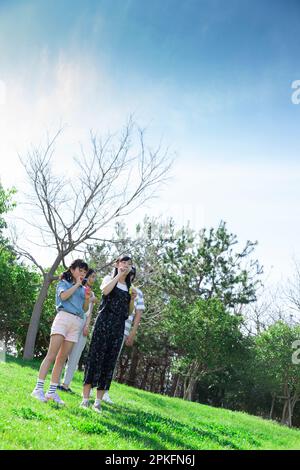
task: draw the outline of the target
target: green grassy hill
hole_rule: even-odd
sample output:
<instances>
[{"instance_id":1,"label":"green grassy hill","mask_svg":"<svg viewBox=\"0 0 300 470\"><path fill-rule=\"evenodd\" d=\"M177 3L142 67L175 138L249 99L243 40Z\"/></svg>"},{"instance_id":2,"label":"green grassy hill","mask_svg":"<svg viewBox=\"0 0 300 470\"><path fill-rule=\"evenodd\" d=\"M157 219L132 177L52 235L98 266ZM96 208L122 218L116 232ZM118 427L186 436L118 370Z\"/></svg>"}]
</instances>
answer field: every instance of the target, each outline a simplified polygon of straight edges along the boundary
<instances>
[{"instance_id":1,"label":"green grassy hill","mask_svg":"<svg viewBox=\"0 0 300 470\"><path fill-rule=\"evenodd\" d=\"M120 450L144 449L155 450L170 449L174 450L181 449L189 450L194 449L300 449L300 430L290 429L275 423L242 413L225 410L149 393L116 383L112 383L111 394L115 402L114 406L103 404L103 412L100 416L91 410L80 410L82 374L77 371L72 387L77 395L60 393L66 404L63 409L52 403L42 403L29 396L35 384L39 365L38 361L26 362L8 357L6 363L0 363L0 449L107 449ZM48 387L50 377L45 383Z\"/></svg>"}]
</instances>

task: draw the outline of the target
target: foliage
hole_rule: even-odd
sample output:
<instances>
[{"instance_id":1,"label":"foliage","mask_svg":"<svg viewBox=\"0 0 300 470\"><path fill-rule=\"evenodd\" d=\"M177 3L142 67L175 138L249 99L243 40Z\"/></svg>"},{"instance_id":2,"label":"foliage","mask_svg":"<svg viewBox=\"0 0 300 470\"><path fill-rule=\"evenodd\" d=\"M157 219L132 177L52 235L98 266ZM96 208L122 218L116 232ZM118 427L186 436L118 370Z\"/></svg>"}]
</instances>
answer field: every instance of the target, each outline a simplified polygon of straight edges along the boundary
<instances>
[{"instance_id":1,"label":"foliage","mask_svg":"<svg viewBox=\"0 0 300 470\"><path fill-rule=\"evenodd\" d=\"M300 339L300 326L292 326L282 321L278 321L256 337L255 345L256 347L256 382L273 397L277 397L284 402L282 418L282 422L292 425L292 419L295 406L300 400L300 371L299 364L293 362L293 343ZM287 416L289 406L290 408L290 416Z\"/></svg>"},{"instance_id":2,"label":"foliage","mask_svg":"<svg viewBox=\"0 0 300 470\"><path fill-rule=\"evenodd\" d=\"M300 388L300 369L298 364L293 364L292 357L294 350L292 346L293 342L300 339L300 326L290 326L286 323L282 321L278 321L255 338L256 350L257 370L263 379L264 385L270 392L279 394L283 392L284 385L287 384L293 389Z\"/></svg>"},{"instance_id":3,"label":"foliage","mask_svg":"<svg viewBox=\"0 0 300 470\"><path fill-rule=\"evenodd\" d=\"M40 283L40 276L32 269L19 262L14 254L7 248L3 247L0 251L0 281L2 288L2 292L0 296L0 329L2 338L5 342L8 350L17 350L18 352L23 348L24 335L28 326L30 315Z\"/></svg>"},{"instance_id":4,"label":"foliage","mask_svg":"<svg viewBox=\"0 0 300 470\"><path fill-rule=\"evenodd\" d=\"M2 186L0 182L0 241L2 245L3 243L3 234L2 236L3 229L7 228L7 223L4 218L3 215L15 208L16 204L13 200L13 197L16 192L16 188L12 188L7 190L5 190Z\"/></svg>"},{"instance_id":5,"label":"foliage","mask_svg":"<svg viewBox=\"0 0 300 470\"><path fill-rule=\"evenodd\" d=\"M172 299L165 311L164 321L163 324L168 334L170 343L178 353L178 358L175 362L177 366L176 369L186 376L191 365L193 365L193 374L200 378L204 375L215 371L229 368L235 360L238 360L243 354L243 338L240 328L242 320L240 316L230 314L219 299L208 299L210 300L199 299L192 305L182 308L181 303L176 299Z\"/></svg>"}]
</instances>

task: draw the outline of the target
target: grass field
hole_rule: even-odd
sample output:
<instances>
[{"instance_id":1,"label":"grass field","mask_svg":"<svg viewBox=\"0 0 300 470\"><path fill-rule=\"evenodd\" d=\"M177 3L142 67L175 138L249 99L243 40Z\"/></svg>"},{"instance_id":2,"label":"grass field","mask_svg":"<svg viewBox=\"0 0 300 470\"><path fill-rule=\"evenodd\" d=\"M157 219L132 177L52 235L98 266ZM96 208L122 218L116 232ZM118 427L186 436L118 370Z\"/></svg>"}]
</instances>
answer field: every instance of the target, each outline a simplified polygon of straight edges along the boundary
<instances>
[{"instance_id":1,"label":"grass field","mask_svg":"<svg viewBox=\"0 0 300 470\"><path fill-rule=\"evenodd\" d=\"M0 363L0 449L87 449L124 450L141 449L158 450L226 449L230 450L255 449L300 449L300 430L290 429L275 423L242 413L202 405L146 392L113 382L110 393L115 402L114 406L103 403L103 412L100 416L91 410L80 410L82 374L77 371L72 386L77 395L59 393L67 404L63 409L52 403L42 403L29 396L35 384L39 365L37 361L27 362L9 357L5 363Z\"/></svg>"}]
</instances>

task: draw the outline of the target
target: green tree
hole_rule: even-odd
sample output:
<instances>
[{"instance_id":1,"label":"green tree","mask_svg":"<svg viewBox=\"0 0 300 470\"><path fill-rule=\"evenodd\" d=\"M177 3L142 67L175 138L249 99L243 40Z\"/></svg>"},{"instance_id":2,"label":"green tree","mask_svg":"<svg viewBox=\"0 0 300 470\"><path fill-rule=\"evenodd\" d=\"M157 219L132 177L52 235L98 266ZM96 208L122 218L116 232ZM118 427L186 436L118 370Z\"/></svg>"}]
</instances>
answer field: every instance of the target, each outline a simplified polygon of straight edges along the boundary
<instances>
[{"instance_id":1,"label":"green tree","mask_svg":"<svg viewBox=\"0 0 300 470\"><path fill-rule=\"evenodd\" d=\"M283 401L282 417L281 419L282 423L292 427L293 414L295 406L300 399L300 369L299 364L293 362L293 355L294 351L293 346L293 342L300 339L300 326L291 326L282 321L278 321L256 337L256 378L258 382L262 384L265 390L270 393L273 400L277 399Z\"/></svg>"},{"instance_id":2,"label":"green tree","mask_svg":"<svg viewBox=\"0 0 300 470\"><path fill-rule=\"evenodd\" d=\"M165 310L163 325L167 332L171 343L177 353L173 363L173 371L178 373L184 379L184 398L191 400L194 396L197 384L203 377L217 372L229 370L234 366L234 362L239 361L245 350L243 336L240 329L242 322L241 316L231 314L225 307L220 300L216 299L199 299L193 304L183 308L181 302L173 298Z\"/></svg>"},{"instance_id":3,"label":"green tree","mask_svg":"<svg viewBox=\"0 0 300 470\"><path fill-rule=\"evenodd\" d=\"M4 246L3 245L7 246L8 245L8 241L5 237L4 239L3 230L7 228L7 223L5 219L4 215L10 211L15 208L16 204L14 200L13 202L13 197L16 192L16 188L13 188L6 190L3 187L0 182L0 246Z\"/></svg>"},{"instance_id":4,"label":"green tree","mask_svg":"<svg viewBox=\"0 0 300 470\"><path fill-rule=\"evenodd\" d=\"M188 227L183 228L173 234L168 241L163 256L165 274L162 278L162 282L168 292L180 299L186 304L200 297L204 299L219 298L227 306L237 312L241 311L241 307L256 300L256 291L260 283L259 276L262 272L262 268L257 260L249 259L258 242L247 241L245 246L240 250L234 248L238 243L237 236L229 232L225 222L221 221L217 228L204 229L197 233Z\"/></svg>"},{"instance_id":5,"label":"green tree","mask_svg":"<svg viewBox=\"0 0 300 470\"><path fill-rule=\"evenodd\" d=\"M24 335L28 326L32 309L41 281L40 277L36 271L26 266L18 261L15 254L7 247L3 247L0 251L0 283L2 287L0 297L0 329L2 338L6 344L7 350L13 352L22 350L24 343Z\"/></svg>"}]
</instances>

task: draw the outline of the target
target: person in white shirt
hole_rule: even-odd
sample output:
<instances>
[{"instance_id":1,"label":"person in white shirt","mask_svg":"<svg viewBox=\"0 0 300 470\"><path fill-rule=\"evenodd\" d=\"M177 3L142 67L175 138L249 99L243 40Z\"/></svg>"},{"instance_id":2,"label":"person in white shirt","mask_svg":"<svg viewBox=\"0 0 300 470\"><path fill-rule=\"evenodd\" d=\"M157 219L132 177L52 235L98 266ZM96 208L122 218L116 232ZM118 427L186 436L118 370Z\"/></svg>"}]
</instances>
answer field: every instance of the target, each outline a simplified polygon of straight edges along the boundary
<instances>
[{"instance_id":1,"label":"person in white shirt","mask_svg":"<svg viewBox=\"0 0 300 470\"><path fill-rule=\"evenodd\" d=\"M89 331L89 327L91 320L93 308L97 300L93 292L91 291L89 307L87 311L85 312L85 316L82 321L82 326L79 337L78 342L74 346L68 358L62 385L59 380L58 389L65 392L74 393L69 386L72 380L77 369L80 358L86 344ZM96 279L96 271L90 268L85 277L86 283L83 282L85 288L91 290Z\"/></svg>"}]
</instances>

